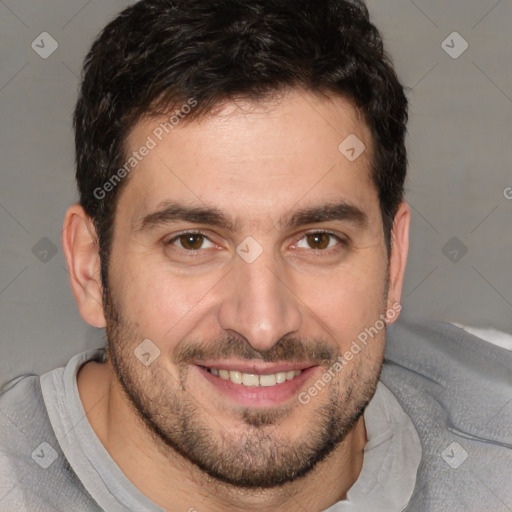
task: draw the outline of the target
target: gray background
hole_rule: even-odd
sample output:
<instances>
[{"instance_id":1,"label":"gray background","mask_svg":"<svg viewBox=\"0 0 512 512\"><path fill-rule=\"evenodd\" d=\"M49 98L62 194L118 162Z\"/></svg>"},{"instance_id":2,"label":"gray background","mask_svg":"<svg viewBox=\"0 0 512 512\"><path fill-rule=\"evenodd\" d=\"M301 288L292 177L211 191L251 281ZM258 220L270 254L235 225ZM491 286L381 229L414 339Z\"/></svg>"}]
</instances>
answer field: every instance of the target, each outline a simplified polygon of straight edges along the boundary
<instances>
[{"instance_id":1,"label":"gray background","mask_svg":"<svg viewBox=\"0 0 512 512\"><path fill-rule=\"evenodd\" d=\"M512 160L512 0L371 0L368 4L375 23L380 29L403 84L412 87L408 144L410 165L406 196L413 209L411 247L403 300L405 317L428 317L512 332L512 274L510 270L512 238L512 198L512 173L509 165ZM130 3L122 0L0 0L0 149L0 383L23 372L41 373L65 364L75 353L104 344L104 332L86 325L79 316L71 291L60 241L61 226L67 206L76 200L71 122L81 64L93 38L115 13ZM56 51L44 60L30 45L46 31L59 43ZM462 41L449 35L457 31L470 46L459 58L450 57L441 44L453 53L460 51Z\"/></svg>"}]
</instances>

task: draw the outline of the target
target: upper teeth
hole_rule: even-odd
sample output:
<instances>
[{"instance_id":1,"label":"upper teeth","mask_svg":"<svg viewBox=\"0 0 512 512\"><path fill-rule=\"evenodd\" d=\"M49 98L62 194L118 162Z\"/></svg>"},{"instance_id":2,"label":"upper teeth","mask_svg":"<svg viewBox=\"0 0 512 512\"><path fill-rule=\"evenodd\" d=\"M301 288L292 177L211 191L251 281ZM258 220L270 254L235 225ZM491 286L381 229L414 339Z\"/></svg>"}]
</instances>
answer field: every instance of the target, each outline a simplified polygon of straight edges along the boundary
<instances>
[{"instance_id":1,"label":"upper teeth","mask_svg":"<svg viewBox=\"0 0 512 512\"><path fill-rule=\"evenodd\" d=\"M229 380L236 384L242 384L251 387L264 387L273 386L277 384L283 383L288 380L291 380L302 373L302 370L298 370L285 372L279 372L274 374L260 375L244 373L239 371L231 371L223 369L220 370L212 368L208 370L214 375L219 377L224 380Z\"/></svg>"}]
</instances>

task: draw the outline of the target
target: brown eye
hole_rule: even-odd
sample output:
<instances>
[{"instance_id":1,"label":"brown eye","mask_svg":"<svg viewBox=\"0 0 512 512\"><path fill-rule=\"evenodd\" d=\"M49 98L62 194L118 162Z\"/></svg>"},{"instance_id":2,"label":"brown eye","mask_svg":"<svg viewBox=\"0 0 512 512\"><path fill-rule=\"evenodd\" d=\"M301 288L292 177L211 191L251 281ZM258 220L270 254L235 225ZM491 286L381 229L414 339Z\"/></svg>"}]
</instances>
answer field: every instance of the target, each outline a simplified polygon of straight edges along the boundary
<instances>
[{"instance_id":1,"label":"brown eye","mask_svg":"<svg viewBox=\"0 0 512 512\"><path fill-rule=\"evenodd\" d=\"M310 249L323 251L327 249L335 248L336 245L343 246L347 244L344 239L332 233L319 231L320 232L311 232L304 235L297 244L297 247L304 249Z\"/></svg>"},{"instance_id":2,"label":"brown eye","mask_svg":"<svg viewBox=\"0 0 512 512\"><path fill-rule=\"evenodd\" d=\"M205 248L205 243L210 243L210 246L206 247L213 247L214 245L207 236L201 233L193 232L189 232L187 233L183 233L174 237L167 242L166 245L176 245L180 248L187 251L198 251Z\"/></svg>"},{"instance_id":3,"label":"brown eye","mask_svg":"<svg viewBox=\"0 0 512 512\"><path fill-rule=\"evenodd\" d=\"M186 234L179 237L180 242L183 248L189 250L196 250L200 249L203 243L204 236L200 234Z\"/></svg>"},{"instance_id":4,"label":"brown eye","mask_svg":"<svg viewBox=\"0 0 512 512\"><path fill-rule=\"evenodd\" d=\"M326 233L312 233L307 235L307 241L310 247L314 249L323 249L328 248L331 236Z\"/></svg>"}]
</instances>

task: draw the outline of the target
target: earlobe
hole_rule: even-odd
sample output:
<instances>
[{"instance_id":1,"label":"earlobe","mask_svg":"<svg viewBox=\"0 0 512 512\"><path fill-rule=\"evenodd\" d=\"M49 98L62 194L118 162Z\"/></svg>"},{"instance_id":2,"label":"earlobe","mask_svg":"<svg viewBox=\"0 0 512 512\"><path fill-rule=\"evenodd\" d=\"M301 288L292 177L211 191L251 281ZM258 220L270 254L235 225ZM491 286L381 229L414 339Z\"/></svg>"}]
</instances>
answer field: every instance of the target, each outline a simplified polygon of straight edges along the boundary
<instances>
[{"instance_id":1,"label":"earlobe","mask_svg":"<svg viewBox=\"0 0 512 512\"><path fill-rule=\"evenodd\" d=\"M409 246L410 212L410 207L406 202L402 202L399 207L395 216L391 236L391 252L389 266L389 283L387 309L396 312L401 310L397 309L401 303L403 284ZM388 321L388 325L392 323L398 318L398 313Z\"/></svg>"},{"instance_id":2,"label":"earlobe","mask_svg":"<svg viewBox=\"0 0 512 512\"><path fill-rule=\"evenodd\" d=\"M91 325L100 328L106 326L102 303L102 286L100 274L100 259L95 228L91 219L79 204L74 204L67 209L62 231L62 244L67 263L71 283L71 287L81 315L84 320Z\"/></svg>"}]
</instances>

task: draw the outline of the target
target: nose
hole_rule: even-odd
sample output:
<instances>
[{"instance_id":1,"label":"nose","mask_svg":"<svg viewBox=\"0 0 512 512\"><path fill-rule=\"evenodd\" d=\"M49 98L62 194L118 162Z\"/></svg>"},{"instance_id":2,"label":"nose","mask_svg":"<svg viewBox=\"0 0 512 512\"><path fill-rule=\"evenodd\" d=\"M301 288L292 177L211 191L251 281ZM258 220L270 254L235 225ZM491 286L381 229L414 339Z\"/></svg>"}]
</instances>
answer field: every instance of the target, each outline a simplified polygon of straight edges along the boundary
<instances>
[{"instance_id":1,"label":"nose","mask_svg":"<svg viewBox=\"0 0 512 512\"><path fill-rule=\"evenodd\" d=\"M262 254L255 262L247 263L239 257L228 279L226 289L218 313L218 320L222 329L244 336L254 349L261 351L268 350L282 337L299 331L302 321L299 307L300 301L293 291L281 267Z\"/></svg>"}]
</instances>

